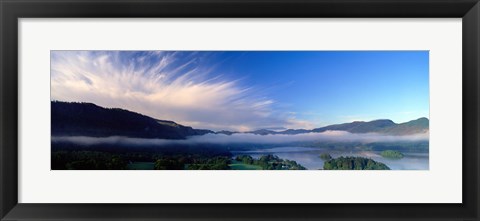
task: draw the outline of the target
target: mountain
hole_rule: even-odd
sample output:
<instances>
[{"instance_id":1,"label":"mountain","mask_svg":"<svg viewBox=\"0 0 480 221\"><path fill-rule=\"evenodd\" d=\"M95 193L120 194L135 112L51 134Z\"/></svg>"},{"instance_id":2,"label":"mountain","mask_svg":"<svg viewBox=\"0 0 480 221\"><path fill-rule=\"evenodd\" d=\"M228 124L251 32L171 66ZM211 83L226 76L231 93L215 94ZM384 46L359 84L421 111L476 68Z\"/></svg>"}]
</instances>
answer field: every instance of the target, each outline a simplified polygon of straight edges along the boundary
<instances>
[{"instance_id":1,"label":"mountain","mask_svg":"<svg viewBox=\"0 0 480 221\"><path fill-rule=\"evenodd\" d=\"M265 129L259 129L261 130L257 130L249 132L247 133L250 133L258 135L265 135L271 134L275 134L279 133L271 130Z\"/></svg>"},{"instance_id":2,"label":"mountain","mask_svg":"<svg viewBox=\"0 0 480 221\"><path fill-rule=\"evenodd\" d=\"M361 121L355 121L350 123L336 124L310 130L302 129L290 129L282 131L277 132L263 129L254 131L246 132L254 134L263 135L282 134L291 135L314 132L315 133L319 133L331 130L342 131L346 131L352 133L376 133L392 135L408 135L420 133L424 133L428 132L429 128L429 120L426 118L420 118L418 119L403 123L397 124L390 120L386 119L375 120L367 122Z\"/></svg>"},{"instance_id":3,"label":"mountain","mask_svg":"<svg viewBox=\"0 0 480 221\"><path fill-rule=\"evenodd\" d=\"M419 119L399 124L398 124L393 127L384 128L381 132L384 133L395 135L403 135L421 133L425 133L429 131L429 119L425 118L419 118Z\"/></svg>"},{"instance_id":4,"label":"mountain","mask_svg":"<svg viewBox=\"0 0 480 221\"><path fill-rule=\"evenodd\" d=\"M219 134L231 135L235 133L239 133L238 132L234 132L223 130L222 131L218 131L214 133Z\"/></svg>"},{"instance_id":5,"label":"mountain","mask_svg":"<svg viewBox=\"0 0 480 221\"><path fill-rule=\"evenodd\" d=\"M200 130L178 124L172 121L158 120L141 114L118 108L104 108L91 103L75 103L51 101L51 131L53 136L92 136L96 137L117 136L123 136L141 138L178 139L184 139L188 136L197 135L202 135L215 132L208 130Z\"/></svg>"},{"instance_id":6,"label":"mountain","mask_svg":"<svg viewBox=\"0 0 480 221\"><path fill-rule=\"evenodd\" d=\"M325 127L313 129L312 132L323 132L329 130L334 130L347 131L353 133L361 133L380 132L386 128L393 127L396 125L393 121L389 120L376 120L368 122L359 121L355 121L351 123L347 123L327 126Z\"/></svg>"},{"instance_id":7,"label":"mountain","mask_svg":"<svg viewBox=\"0 0 480 221\"><path fill-rule=\"evenodd\" d=\"M296 135L294 134L308 133L312 132L311 130L301 129L290 129L283 131L279 132L279 133L283 134Z\"/></svg>"},{"instance_id":8,"label":"mountain","mask_svg":"<svg viewBox=\"0 0 480 221\"><path fill-rule=\"evenodd\" d=\"M53 136L91 136L95 137L118 136L123 136L141 138L178 139L184 139L188 136L201 135L210 133L230 135L241 132L222 131L214 132L210 130L195 129L191 127L181 125L171 121L155 119L141 114L118 108L104 108L91 103L73 103L67 102L51 101L51 117L52 129L51 131ZM330 130L346 131L352 133L376 133L392 135L408 135L420 133L425 133L429 131L429 121L426 117L399 124L387 119L374 120L366 122L362 121L356 121L349 123L331 125L311 130L303 129L289 129L281 131L276 131L268 129L262 129L243 133L248 133L260 135L273 135L278 134L287 135L291 135L316 132L317 133L324 132Z\"/></svg>"}]
</instances>

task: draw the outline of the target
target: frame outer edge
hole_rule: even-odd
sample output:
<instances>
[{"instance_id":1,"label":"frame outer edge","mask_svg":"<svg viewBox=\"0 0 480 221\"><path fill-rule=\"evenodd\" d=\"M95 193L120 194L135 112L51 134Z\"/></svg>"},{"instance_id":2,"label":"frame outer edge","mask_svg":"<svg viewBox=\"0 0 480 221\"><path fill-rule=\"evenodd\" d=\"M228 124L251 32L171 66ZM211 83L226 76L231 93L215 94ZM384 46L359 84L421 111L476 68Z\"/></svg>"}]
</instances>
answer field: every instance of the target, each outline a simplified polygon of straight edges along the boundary
<instances>
[{"instance_id":1,"label":"frame outer edge","mask_svg":"<svg viewBox=\"0 0 480 221\"><path fill-rule=\"evenodd\" d=\"M463 152L462 179L464 183L462 184L463 190L462 198L466 214L465 220L479 220L480 178L479 174L480 170L480 132L479 128L480 124L480 59L480 3L477 2L464 16L462 20L462 57L462 69L463 75L462 83L463 87L462 92L463 120L463 141L462 148ZM475 193L467 193L466 189L477 192ZM471 148L468 155L466 150ZM470 121L465 120L470 118Z\"/></svg>"},{"instance_id":2,"label":"frame outer edge","mask_svg":"<svg viewBox=\"0 0 480 221\"><path fill-rule=\"evenodd\" d=\"M18 24L13 21L17 20L18 14L14 11L10 11L13 1L0 0L0 42L0 110L0 156L0 220L26 219L29 215L25 213L20 217L16 217L11 214L7 215L13 208L18 209L23 206L17 204L18 196L18 174L17 176L18 169L16 148L18 147L17 138L18 132L18 108L15 104L18 98L18 93L17 89L18 85L18 69L17 64L12 64L10 61L16 60L18 55ZM470 116L474 115L474 122L470 123L475 125L475 130L468 136L474 136L469 139L475 142L476 152L470 156L466 156L470 166L475 166L475 168L471 168L470 173L465 175L471 175L480 171L480 162L479 139L480 133L478 129L480 122L479 112L480 106L478 99L480 96L479 90L480 80L479 76L480 66L478 58L480 54L480 6L478 3L471 8L464 18L468 17L475 26L470 23L469 27L475 27L469 41L470 49L463 46L463 59L467 59L465 51L468 50L471 56L468 65L468 70L473 71L477 74L469 78L474 87L469 86L474 98L470 97L467 99L463 98L464 102L476 99L473 110L465 112ZM452 219L453 220L479 220L479 216L480 182L480 178L478 174L469 179L474 185L471 190L478 191L475 193L471 193L474 204L468 204L468 217ZM43 219L46 217L32 217L29 219ZM7 32L15 29L15 33L9 33ZM465 63L462 67L466 70L467 66ZM7 128L7 126L14 126L13 123L17 123L14 127ZM6 42L13 43L17 43L6 45ZM465 84L469 82L464 80ZM363 220L369 220L364 217ZM478 208L471 208L474 206Z\"/></svg>"},{"instance_id":3,"label":"frame outer edge","mask_svg":"<svg viewBox=\"0 0 480 221\"><path fill-rule=\"evenodd\" d=\"M479 130L480 124L480 100L479 102L480 96L480 3L477 3L475 7L477 16L476 21L476 43L477 41L476 50L477 54L476 55L476 65L477 71L476 69L477 79L477 108L477 144L476 148L477 152L476 159L477 179L476 184L477 188L476 201L476 206L475 217L477 221L480 220L480 128Z\"/></svg>"},{"instance_id":4,"label":"frame outer edge","mask_svg":"<svg viewBox=\"0 0 480 221\"><path fill-rule=\"evenodd\" d=\"M3 173L3 132L4 128L3 119L3 93L1 89L0 90L0 111L2 111L0 114L0 160L2 160L0 163L0 172L1 170L0 178L2 183L4 178ZM4 29L0 27L0 83L4 82L3 81L3 52L4 54L3 45L3 35ZM3 218L5 214L3 206L4 202L3 201L3 193L4 189L2 184L0 184L0 219L4 219ZM0 0L0 25L4 27L4 22L3 15L4 17L3 8L3 1Z\"/></svg>"},{"instance_id":5,"label":"frame outer edge","mask_svg":"<svg viewBox=\"0 0 480 221\"><path fill-rule=\"evenodd\" d=\"M476 194L471 194L476 197L474 200L475 204L473 209L475 220L480 221L480 215L479 217L480 211L480 99L480 39L480 3L477 2L473 9L475 12L476 17L474 26L476 27L475 32L475 39L474 37L475 45L475 54L473 64L475 66L476 86L475 96L476 106L476 117L477 117L475 126L476 130L476 148L474 148L476 151L476 160L474 164L476 171L476 181L473 185L478 188L472 188L472 190L477 190Z\"/></svg>"},{"instance_id":6,"label":"frame outer edge","mask_svg":"<svg viewBox=\"0 0 480 221\"><path fill-rule=\"evenodd\" d=\"M6 214L8 210L5 206L4 197L4 184L5 180L4 171L4 148L5 148L4 144L3 135L5 128L3 117L4 113L4 105L5 107L3 96L4 96L3 89L3 77L5 73L3 63L3 59L5 51L3 42L4 40L4 29L5 28L0 28L0 88L0 111L1 109L0 118L0 174L1 179L0 182L0 219L2 219ZM5 26L4 19L4 1L0 0L0 25L3 27Z\"/></svg>"},{"instance_id":7,"label":"frame outer edge","mask_svg":"<svg viewBox=\"0 0 480 221\"><path fill-rule=\"evenodd\" d=\"M15 10L11 10L13 5L10 1L0 0L1 26L0 47L1 45L0 62L1 71L0 76L0 132L0 192L1 196L0 203L0 219L4 219L10 211L18 205L18 105L18 68L16 63L18 56L18 22L17 24L18 15Z\"/></svg>"},{"instance_id":8,"label":"frame outer edge","mask_svg":"<svg viewBox=\"0 0 480 221\"><path fill-rule=\"evenodd\" d=\"M479 102L480 96L480 3L477 3L474 7L476 17L475 20L475 42L476 44L474 49L475 53L473 64L475 65L475 73L477 78L476 85L476 108L477 116L476 127L477 131L476 138L477 145L476 146L476 174L476 183L473 185L476 185L476 189L477 193L475 194L476 198L475 203L476 210L474 207L475 220L479 221L480 219L479 213L480 213L480 170L480 128L479 130L480 124L480 100Z\"/></svg>"}]
</instances>

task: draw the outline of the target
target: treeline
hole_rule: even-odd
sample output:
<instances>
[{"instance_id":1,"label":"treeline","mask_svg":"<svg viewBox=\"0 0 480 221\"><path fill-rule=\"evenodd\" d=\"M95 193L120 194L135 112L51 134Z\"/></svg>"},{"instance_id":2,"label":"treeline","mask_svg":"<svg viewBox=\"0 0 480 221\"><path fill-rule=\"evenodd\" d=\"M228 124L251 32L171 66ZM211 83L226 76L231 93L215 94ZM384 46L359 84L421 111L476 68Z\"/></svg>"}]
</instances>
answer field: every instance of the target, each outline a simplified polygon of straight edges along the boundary
<instances>
[{"instance_id":1,"label":"treeline","mask_svg":"<svg viewBox=\"0 0 480 221\"><path fill-rule=\"evenodd\" d=\"M79 150L60 150L52 151L51 158L51 166L52 170L122 170L129 169L127 165L137 162L149 162L154 163L154 169L163 170L220 170L229 169L231 153L222 151L214 151L217 149L206 149L206 150L187 152L180 151L177 153L172 153L169 151L144 151L130 152Z\"/></svg>"},{"instance_id":2,"label":"treeline","mask_svg":"<svg viewBox=\"0 0 480 221\"><path fill-rule=\"evenodd\" d=\"M306 170L306 168L294 161L286 159L282 159L275 155L266 155L262 156L258 159L254 159L254 158L248 155L244 155L238 156L234 159L237 161L250 165L255 165L259 166L264 170Z\"/></svg>"},{"instance_id":3,"label":"treeline","mask_svg":"<svg viewBox=\"0 0 480 221\"><path fill-rule=\"evenodd\" d=\"M181 156L198 155L213 157L216 156L231 156L230 151L225 147L207 144L200 144L170 145L166 146L151 144L152 145L138 143L138 145L130 144L122 144L121 140L114 143L103 143L84 145L70 142L60 141L51 141L51 148L52 152L63 151L93 151L109 153L120 155L124 155L130 158L134 158L140 160L131 160L134 161L142 161L139 159L144 159L143 161L148 161L153 160L152 157L159 156L173 156L177 155Z\"/></svg>"},{"instance_id":4,"label":"treeline","mask_svg":"<svg viewBox=\"0 0 480 221\"><path fill-rule=\"evenodd\" d=\"M323 160L331 160L332 158L332 156L330 154L326 153L322 153L319 157Z\"/></svg>"},{"instance_id":5,"label":"treeline","mask_svg":"<svg viewBox=\"0 0 480 221\"><path fill-rule=\"evenodd\" d=\"M324 167L322 167L326 170L390 170L390 168L386 165L368 158L358 157L340 157L338 158L332 159L324 162Z\"/></svg>"},{"instance_id":6,"label":"treeline","mask_svg":"<svg viewBox=\"0 0 480 221\"><path fill-rule=\"evenodd\" d=\"M404 156L401 152L393 150L385 150L381 152L381 156L387 158L400 159L404 157Z\"/></svg>"},{"instance_id":7,"label":"treeline","mask_svg":"<svg viewBox=\"0 0 480 221\"><path fill-rule=\"evenodd\" d=\"M230 169L229 166L230 162L230 158L225 156L219 156L213 157L196 155L194 156L165 156L161 157L155 161L154 169L159 170L185 170L183 169L190 170L226 170Z\"/></svg>"},{"instance_id":8,"label":"treeline","mask_svg":"<svg viewBox=\"0 0 480 221\"><path fill-rule=\"evenodd\" d=\"M58 151L52 153L51 160L51 169L54 170L123 170L127 168L128 161L123 157L119 155L102 152L94 151Z\"/></svg>"}]
</instances>

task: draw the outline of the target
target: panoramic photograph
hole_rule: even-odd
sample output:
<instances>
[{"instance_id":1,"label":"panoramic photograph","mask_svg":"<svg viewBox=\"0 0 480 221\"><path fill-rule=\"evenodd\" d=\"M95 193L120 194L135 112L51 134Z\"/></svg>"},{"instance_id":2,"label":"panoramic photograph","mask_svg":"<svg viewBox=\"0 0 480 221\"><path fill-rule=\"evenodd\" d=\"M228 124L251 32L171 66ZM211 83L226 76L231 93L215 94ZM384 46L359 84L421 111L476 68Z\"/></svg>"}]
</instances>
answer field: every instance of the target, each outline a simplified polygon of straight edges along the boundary
<instances>
[{"instance_id":1,"label":"panoramic photograph","mask_svg":"<svg viewBox=\"0 0 480 221\"><path fill-rule=\"evenodd\" d=\"M117 51L53 50L51 54L51 170L429 170L429 51Z\"/></svg>"}]
</instances>

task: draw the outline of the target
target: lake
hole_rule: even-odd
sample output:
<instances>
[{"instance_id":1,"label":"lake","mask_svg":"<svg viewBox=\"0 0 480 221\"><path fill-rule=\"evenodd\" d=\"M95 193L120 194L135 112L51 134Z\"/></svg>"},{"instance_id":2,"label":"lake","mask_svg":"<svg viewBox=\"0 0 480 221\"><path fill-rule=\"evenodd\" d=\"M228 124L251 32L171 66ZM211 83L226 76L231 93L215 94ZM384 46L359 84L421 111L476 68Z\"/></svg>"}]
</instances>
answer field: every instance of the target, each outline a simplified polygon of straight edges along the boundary
<instances>
[{"instance_id":1,"label":"lake","mask_svg":"<svg viewBox=\"0 0 480 221\"><path fill-rule=\"evenodd\" d=\"M293 160L310 170L322 169L324 162L319 156L323 153L328 153L334 158L342 156L353 156L369 158L378 162L381 162L387 165L392 170L429 170L429 153L408 153L410 152L403 153L405 158L399 159L391 159L385 158L380 155L380 151L351 150L345 151L338 151L329 149L302 147L274 147L276 148L261 149L242 151L232 151L233 157L240 155L249 155L255 158L259 158L260 156L269 154L276 155L283 159Z\"/></svg>"}]
</instances>

